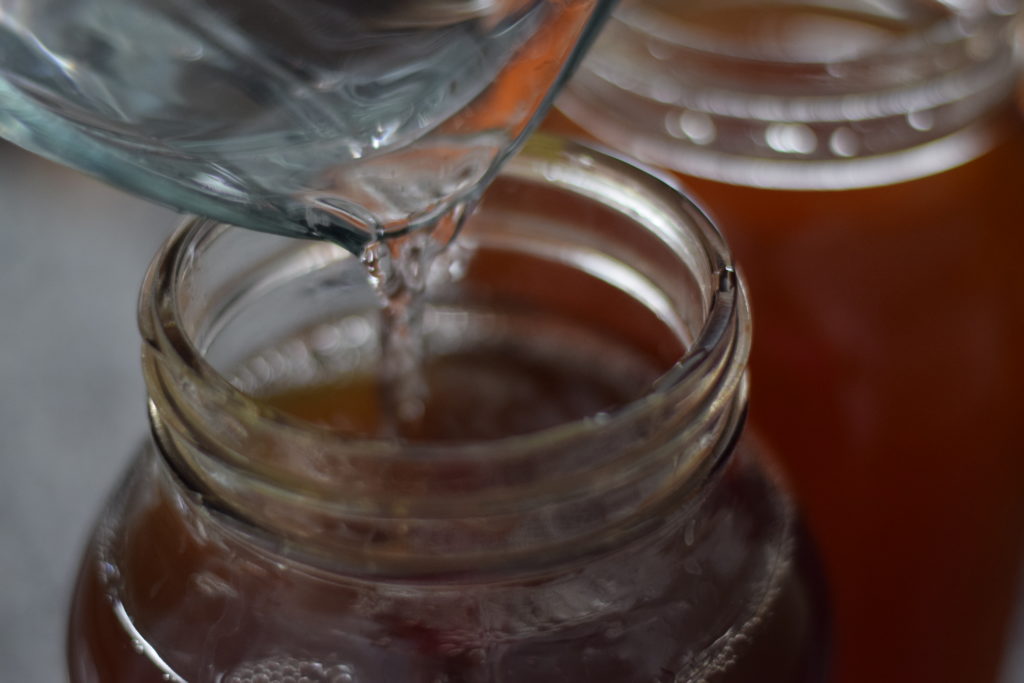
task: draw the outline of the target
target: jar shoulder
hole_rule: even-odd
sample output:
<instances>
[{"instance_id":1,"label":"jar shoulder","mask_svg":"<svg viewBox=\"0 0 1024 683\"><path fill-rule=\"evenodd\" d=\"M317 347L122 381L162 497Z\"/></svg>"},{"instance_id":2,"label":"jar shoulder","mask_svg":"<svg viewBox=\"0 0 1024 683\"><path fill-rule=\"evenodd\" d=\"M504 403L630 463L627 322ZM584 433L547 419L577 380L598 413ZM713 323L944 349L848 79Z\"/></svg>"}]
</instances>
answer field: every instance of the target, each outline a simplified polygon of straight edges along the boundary
<instances>
[{"instance_id":1,"label":"jar shoulder","mask_svg":"<svg viewBox=\"0 0 1024 683\"><path fill-rule=\"evenodd\" d=\"M325 672L317 681L347 674L360 681L434 681L439 676L463 676L452 680L493 680L488 671L500 670L507 681L609 681L690 680L690 675L721 669L717 682L748 681L747 669L761 671L757 681L810 682L821 668L825 626L817 580L795 530L789 506L749 458L725 472L713 500L704 501L705 512L617 553L545 575L499 581L447 583L356 580L338 576L245 537L183 491L152 452L142 456L109 507L85 559L73 605L70 642L72 681L167 680L168 673L187 681L242 680L261 671ZM777 678L763 677L774 668Z\"/></svg>"}]
</instances>

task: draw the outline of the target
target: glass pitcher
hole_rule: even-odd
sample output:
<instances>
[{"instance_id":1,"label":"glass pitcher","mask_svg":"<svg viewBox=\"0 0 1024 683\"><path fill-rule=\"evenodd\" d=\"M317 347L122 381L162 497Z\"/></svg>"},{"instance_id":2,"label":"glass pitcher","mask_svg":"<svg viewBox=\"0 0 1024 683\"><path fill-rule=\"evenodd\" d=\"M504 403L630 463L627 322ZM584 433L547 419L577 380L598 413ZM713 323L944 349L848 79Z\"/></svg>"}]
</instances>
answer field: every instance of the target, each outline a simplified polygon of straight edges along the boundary
<instances>
[{"instance_id":1,"label":"glass pitcher","mask_svg":"<svg viewBox=\"0 0 1024 683\"><path fill-rule=\"evenodd\" d=\"M86 0L0 0L0 137L163 204L264 231L330 239L355 252L381 236L430 225L472 195L521 141L611 6L608 0Z\"/></svg>"}]
</instances>

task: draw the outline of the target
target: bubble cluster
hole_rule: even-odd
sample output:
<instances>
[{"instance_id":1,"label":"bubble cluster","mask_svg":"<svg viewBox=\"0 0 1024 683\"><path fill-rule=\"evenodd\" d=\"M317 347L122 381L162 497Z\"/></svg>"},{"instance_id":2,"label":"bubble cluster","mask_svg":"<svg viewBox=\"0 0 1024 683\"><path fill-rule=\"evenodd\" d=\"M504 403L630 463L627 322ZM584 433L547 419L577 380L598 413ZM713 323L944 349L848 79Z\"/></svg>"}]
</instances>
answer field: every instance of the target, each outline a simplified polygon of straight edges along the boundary
<instances>
[{"instance_id":1,"label":"bubble cluster","mask_svg":"<svg viewBox=\"0 0 1024 683\"><path fill-rule=\"evenodd\" d=\"M237 667L223 679L224 683L358 683L353 668L350 664L338 663L330 664L316 660L295 658L287 656L275 656L253 662L247 662Z\"/></svg>"}]
</instances>

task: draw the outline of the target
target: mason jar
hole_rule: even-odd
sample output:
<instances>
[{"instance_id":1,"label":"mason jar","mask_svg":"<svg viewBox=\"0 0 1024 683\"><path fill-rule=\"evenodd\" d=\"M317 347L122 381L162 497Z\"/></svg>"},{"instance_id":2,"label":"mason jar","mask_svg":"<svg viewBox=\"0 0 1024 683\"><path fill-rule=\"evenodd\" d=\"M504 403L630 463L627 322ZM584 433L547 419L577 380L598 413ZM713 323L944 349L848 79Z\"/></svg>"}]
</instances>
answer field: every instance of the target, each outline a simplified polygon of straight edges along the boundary
<instances>
[{"instance_id":1,"label":"mason jar","mask_svg":"<svg viewBox=\"0 0 1024 683\"><path fill-rule=\"evenodd\" d=\"M106 507L82 563L70 618L69 663L73 683L294 681L331 683L582 682L636 683L697 681L801 683L824 680L829 627L819 574L788 497L744 428L750 324L744 292L725 245L708 220L672 186L617 159L553 138L537 138L504 170L455 244L434 265L423 316L425 409L416 424L396 426L380 408L374 369L379 362L378 299L358 258L331 244L253 233L203 219L190 220L160 251L143 285L140 312L151 437Z\"/></svg>"},{"instance_id":2,"label":"mason jar","mask_svg":"<svg viewBox=\"0 0 1024 683\"><path fill-rule=\"evenodd\" d=\"M749 280L757 326L752 356L751 424L776 452L821 550L835 606L838 680L845 683L880 682L981 683L994 680L1007 647L1007 627L1024 552L1024 460L1021 456L1019 387L1024 380L1024 282L1018 264L1024 241L1019 225L1024 212L1024 135L1017 92L1018 72L1014 43L1021 3L1015 0L782 2L777 0L626 0L562 98L550 128L574 130L678 175L728 238Z\"/></svg>"}]
</instances>

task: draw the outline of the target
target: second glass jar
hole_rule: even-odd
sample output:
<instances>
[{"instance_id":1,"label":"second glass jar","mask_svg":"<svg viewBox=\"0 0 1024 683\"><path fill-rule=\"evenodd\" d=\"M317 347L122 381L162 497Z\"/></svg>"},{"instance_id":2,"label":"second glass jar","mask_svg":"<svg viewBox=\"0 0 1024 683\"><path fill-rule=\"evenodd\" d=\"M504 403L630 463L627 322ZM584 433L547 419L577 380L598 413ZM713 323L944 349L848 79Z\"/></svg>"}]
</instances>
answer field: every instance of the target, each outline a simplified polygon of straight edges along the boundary
<instances>
[{"instance_id":1,"label":"second glass jar","mask_svg":"<svg viewBox=\"0 0 1024 683\"><path fill-rule=\"evenodd\" d=\"M602 142L678 174L726 235L749 279L757 324L752 358L751 423L778 454L822 552L836 614L837 679L843 683L883 682L982 683L996 680L1008 645L1007 622L1015 606L1024 542L1024 459L1021 450L1018 388L1024 380L1019 350L1024 343L1024 280L1019 274L1024 208L1024 128L1017 100L1018 65L1013 51L1020 7L1018 0L789 2L778 0L627 0L558 104L574 126Z\"/></svg>"}]
</instances>

